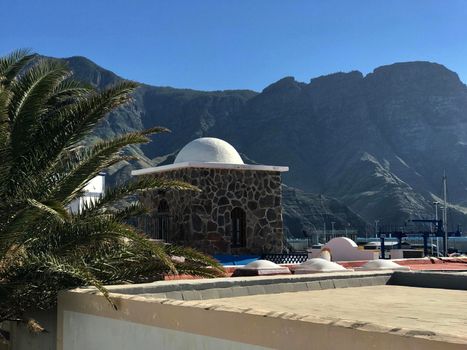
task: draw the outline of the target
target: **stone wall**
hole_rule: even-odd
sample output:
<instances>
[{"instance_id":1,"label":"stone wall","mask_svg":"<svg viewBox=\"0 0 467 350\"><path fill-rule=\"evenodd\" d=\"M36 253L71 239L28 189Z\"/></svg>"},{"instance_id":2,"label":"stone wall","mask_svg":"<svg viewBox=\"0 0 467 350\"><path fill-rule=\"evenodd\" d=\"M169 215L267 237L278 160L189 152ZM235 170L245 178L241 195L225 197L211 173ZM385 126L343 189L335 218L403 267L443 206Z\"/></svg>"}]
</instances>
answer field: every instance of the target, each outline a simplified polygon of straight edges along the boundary
<instances>
[{"instance_id":1,"label":"stone wall","mask_svg":"<svg viewBox=\"0 0 467 350\"><path fill-rule=\"evenodd\" d=\"M210 254L226 253L231 254L256 254L282 252L283 228L281 198L281 177L279 172L225 169L185 168L169 171L154 176L182 180L198 187L201 192L189 191L179 191L153 192L144 196L143 201L154 210L152 215L156 216L159 203L163 198L168 201L171 219L169 241L180 244L189 245ZM243 209L246 214L246 247L231 247L232 230L231 212L236 207Z\"/></svg>"}]
</instances>

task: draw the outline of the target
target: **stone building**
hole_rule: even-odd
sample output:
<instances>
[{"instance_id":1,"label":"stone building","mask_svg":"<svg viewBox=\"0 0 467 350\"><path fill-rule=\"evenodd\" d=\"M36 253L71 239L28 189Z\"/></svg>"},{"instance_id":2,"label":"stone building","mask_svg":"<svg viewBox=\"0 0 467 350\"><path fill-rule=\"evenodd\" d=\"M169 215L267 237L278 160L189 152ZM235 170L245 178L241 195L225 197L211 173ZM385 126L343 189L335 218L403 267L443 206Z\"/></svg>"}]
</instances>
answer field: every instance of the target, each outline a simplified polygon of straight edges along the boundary
<instances>
[{"instance_id":1,"label":"stone building","mask_svg":"<svg viewBox=\"0 0 467 350\"><path fill-rule=\"evenodd\" d=\"M200 191L173 190L155 191L144 195L142 200L152 209L148 215L140 220L140 225L152 238L190 246L211 254L243 254L278 253L282 251L283 239L283 227L281 197L281 172L289 171L287 167L244 164L238 152L227 142L214 138L201 138L188 143L178 154L173 164L132 171L133 176L149 175L168 179L181 180L196 186Z\"/></svg>"}]
</instances>

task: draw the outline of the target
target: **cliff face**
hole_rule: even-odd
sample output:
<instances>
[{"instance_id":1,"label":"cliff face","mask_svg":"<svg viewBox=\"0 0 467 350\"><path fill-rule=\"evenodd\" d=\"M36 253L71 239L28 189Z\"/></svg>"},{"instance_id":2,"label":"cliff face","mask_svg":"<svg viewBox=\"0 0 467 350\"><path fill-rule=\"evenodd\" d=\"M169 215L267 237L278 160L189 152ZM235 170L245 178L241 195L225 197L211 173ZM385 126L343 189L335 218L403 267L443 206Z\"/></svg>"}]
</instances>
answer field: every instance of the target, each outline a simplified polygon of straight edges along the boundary
<instances>
[{"instance_id":1,"label":"cliff face","mask_svg":"<svg viewBox=\"0 0 467 350\"><path fill-rule=\"evenodd\" d=\"M339 73L313 79L307 84L299 83L288 77L270 86L248 101L237 118L238 128L231 128L221 135L232 140L242 152L265 163L277 163L290 165L292 171L284 178L288 184L315 193L322 193L338 198L369 221L377 219L387 222L401 223L406 219L417 217L432 217L433 195L440 195L442 174L445 168L449 178L449 198L453 203L464 204L467 198L465 178L467 161L466 143L467 121L467 89L454 73L440 65L426 62L410 62L381 67L365 77L359 72ZM452 216L461 214L452 207Z\"/></svg>"},{"instance_id":2,"label":"cliff face","mask_svg":"<svg viewBox=\"0 0 467 350\"><path fill-rule=\"evenodd\" d=\"M284 176L285 183L311 193L320 193L337 199L369 222L377 219L384 223L401 223L408 218L431 217L433 212L431 203L441 192L441 179L444 169L448 175L451 224L467 224L467 192L467 89L455 73L438 64L426 62L408 62L384 66L365 76L358 72L338 73L313 79L308 83L297 82L291 77L284 78L266 88L260 93L244 90L205 92L143 85L135 94L135 102L110 116L96 132L96 137L104 137L127 130L162 125L172 129L172 134L155 136L154 142L142 148L146 164L154 164L164 160L156 157L172 154L196 137L213 136L222 138L233 144L239 151L260 163L290 166L290 172ZM66 59L78 77L99 87L108 86L121 78L83 58ZM317 197L299 195L314 203ZM296 205L285 200L285 206ZM303 214L301 224L306 225Z\"/></svg>"}]
</instances>

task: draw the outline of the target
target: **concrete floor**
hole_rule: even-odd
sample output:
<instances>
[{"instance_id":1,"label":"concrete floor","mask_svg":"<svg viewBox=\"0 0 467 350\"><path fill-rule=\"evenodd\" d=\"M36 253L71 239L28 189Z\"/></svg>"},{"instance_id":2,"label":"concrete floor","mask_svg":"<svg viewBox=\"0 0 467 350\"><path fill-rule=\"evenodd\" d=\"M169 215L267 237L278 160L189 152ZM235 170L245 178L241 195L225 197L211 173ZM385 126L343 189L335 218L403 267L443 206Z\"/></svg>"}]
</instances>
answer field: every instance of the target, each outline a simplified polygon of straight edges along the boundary
<instances>
[{"instance_id":1,"label":"concrete floor","mask_svg":"<svg viewBox=\"0 0 467 350\"><path fill-rule=\"evenodd\" d=\"M344 288L288 293L257 295L229 298L222 298L197 302L197 306L202 306L203 302L235 308L256 310L266 313L292 313L305 316L312 315L324 321L331 321L345 320L359 324L366 324L393 331L403 329L418 334L452 336L467 340L467 291L385 285L368 287L350 288Z\"/></svg>"}]
</instances>

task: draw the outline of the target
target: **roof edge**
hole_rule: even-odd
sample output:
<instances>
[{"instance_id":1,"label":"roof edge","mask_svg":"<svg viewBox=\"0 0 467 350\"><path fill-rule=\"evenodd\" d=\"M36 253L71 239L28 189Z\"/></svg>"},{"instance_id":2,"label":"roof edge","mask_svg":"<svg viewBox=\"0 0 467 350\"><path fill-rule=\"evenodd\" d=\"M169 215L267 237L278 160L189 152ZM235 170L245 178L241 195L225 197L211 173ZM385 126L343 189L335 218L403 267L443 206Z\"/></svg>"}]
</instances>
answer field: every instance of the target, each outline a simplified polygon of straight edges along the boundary
<instances>
[{"instance_id":1,"label":"roof edge","mask_svg":"<svg viewBox=\"0 0 467 350\"><path fill-rule=\"evenodd\" d=\"M186 168L198 168L221 169L228 169L265 171L284 172L289 171L289 167L285 166L258 165L242 164L218 163L196 162L181 162L183 163L178 163L161 166L145 168L131 171L131 175L134 176L146 175L156 173L160 173L168 171L181 169Z\"/></svg>"}]
</instances>

